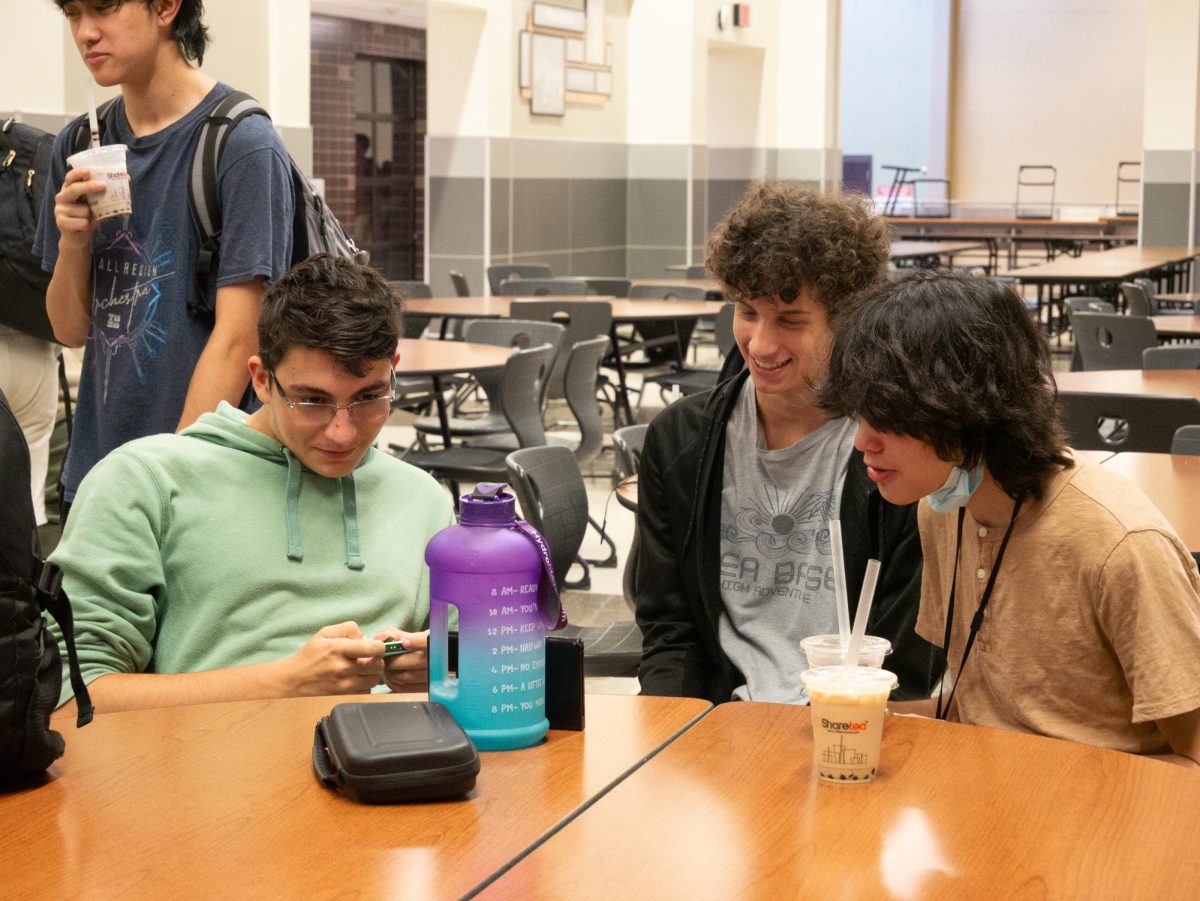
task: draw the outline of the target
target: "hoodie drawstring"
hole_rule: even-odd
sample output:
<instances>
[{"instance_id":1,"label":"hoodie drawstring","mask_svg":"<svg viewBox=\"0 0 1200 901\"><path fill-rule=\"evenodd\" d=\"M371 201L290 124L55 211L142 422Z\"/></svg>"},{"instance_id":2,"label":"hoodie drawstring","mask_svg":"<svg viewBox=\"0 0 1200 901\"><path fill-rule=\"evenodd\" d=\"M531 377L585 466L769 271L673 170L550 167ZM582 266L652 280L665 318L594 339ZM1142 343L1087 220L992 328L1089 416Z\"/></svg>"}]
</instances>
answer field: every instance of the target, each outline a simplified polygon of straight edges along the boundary
<instances>
[{"instance_id":1,"label":"hoodie drawstring","mask_svg":"<svg viewBox=\"0 0 1200 901\"><path fill-rule=\"evenodd\" d=\"M341 484L344 530L345 532L346 564L349 569L360 570L364 568L364 562L361 552L357 519L356 496L356 488L353 473L339 479Z\"/></svg>"},{"instance_id":2,"label":"hoodie drawstring","mask_svg":"<svg viewBox=\"0 0 1200 901\"><path fill-rule=\"evenodd\" d=\"M299 460L284 446L282 452L288 463L288 474L285 507L285 518L287 545L286 554L289 559L302 561L304 555L298 508L301 486L302 467ZM362 555L357 517L356 487L353 473L338 479L340 485L346 554L346 567L352 570L363 570L365 563Z\"/></svg>"},{"instance_id":3,"label":"hoodie drawstring","mask_svg":"<svg viewBox=\"0 0 1200 901\"><path fill-rule=\"evenodd\" d=\"M301 463L285 446L282 450L288 464L288 473L285 506L285 519L287 544L286 553L288 559L303 561L303 546L299 521L298 506L301 484Z\"/></svg>"}]
</instances>

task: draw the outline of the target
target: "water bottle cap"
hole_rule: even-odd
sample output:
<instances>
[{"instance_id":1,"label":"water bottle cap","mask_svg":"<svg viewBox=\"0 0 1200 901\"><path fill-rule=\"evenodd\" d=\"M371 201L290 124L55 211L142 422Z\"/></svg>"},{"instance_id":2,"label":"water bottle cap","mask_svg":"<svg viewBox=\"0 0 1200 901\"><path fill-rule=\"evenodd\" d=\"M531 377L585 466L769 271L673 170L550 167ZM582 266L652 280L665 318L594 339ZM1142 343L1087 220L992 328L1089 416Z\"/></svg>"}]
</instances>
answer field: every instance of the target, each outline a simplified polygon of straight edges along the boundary
<instances>
[{"instance_id":1,"label":"water bottle cap","mask_svg":"<svg viewBox=\"0 0 1200 901\"><path fill-rule=\"evenodd\" d=\"M514 496L507 492L508 485L504 483L478 483L472 492L461 497L460 502L460 523L475 525L495 525L506 526L512 524L516 518L516 504Z\"/></svg>"}]
</instances>

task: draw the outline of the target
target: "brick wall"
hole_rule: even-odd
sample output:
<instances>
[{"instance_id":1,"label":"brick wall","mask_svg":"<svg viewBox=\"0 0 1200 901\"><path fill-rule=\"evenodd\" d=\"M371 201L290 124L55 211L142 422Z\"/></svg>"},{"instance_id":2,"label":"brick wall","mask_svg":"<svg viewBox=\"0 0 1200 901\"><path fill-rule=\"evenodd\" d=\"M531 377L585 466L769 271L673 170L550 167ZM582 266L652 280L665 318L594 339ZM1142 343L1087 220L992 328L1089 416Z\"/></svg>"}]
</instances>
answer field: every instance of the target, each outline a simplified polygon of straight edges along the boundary
<instances>
[{"instance_id":1,"label":"brick wall","mask_svg":"<svg viewBox=\"0 0 1200 901\"><path fill-rule=\"evenodd\" d=\"M356 57L362 55L385 58L425 61L426 57L426 33L421 30L314 14L311 18L311 120L314 140L313 175L325 179L327 202L340 221L349 226L355 220L355 131L353 70ZM426 87L424 66L417 71L417 128L418 132L415 187L418 268L424 255L424 236L421 230L424 217L424 150Z\"/></svg>"}]
</instances>

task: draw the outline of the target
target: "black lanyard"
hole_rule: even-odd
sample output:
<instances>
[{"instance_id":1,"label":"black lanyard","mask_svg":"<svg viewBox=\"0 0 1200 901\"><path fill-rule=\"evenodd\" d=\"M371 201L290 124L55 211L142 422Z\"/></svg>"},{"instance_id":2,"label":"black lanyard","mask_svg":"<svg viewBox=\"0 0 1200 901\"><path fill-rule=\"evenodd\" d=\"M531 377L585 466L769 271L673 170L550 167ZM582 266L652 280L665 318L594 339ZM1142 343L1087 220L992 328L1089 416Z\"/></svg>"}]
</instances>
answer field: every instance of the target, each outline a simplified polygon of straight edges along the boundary
<instances>
[{"instance_id":1,"label":"black lanyard","mask_svg":"<svg viewBox=\"0 0 1200 901\"><path fill-rule=\"evenodd\" d=\"M945 719L952 704L957 686L961 680L965 666L982 623L1006 549L1024 498L1017 498L1010 522L1003 537L989 578L972 621L956 678L949 697L943 709L944 677L940 686L936 715L937 719ZM948 665L952 629L954 620L955 597L960 558L963 527L966 512L965 508L959 508L955 560L949 602L947 608L943 649Z\"/></svg>"}]
</instances>

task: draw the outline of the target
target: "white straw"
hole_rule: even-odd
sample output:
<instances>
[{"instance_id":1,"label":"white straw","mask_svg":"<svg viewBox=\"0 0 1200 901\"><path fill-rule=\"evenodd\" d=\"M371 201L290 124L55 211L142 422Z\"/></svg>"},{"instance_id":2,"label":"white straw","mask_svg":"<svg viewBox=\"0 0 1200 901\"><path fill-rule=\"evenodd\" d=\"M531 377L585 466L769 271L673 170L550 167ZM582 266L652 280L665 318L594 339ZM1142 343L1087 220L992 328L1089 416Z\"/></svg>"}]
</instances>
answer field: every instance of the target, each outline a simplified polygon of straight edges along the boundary
<instances>
[{"instance_id":1,"label":"white straw","mask_svg":"<svg viewBox=\"0 0 1200 901\"><path fill-rule=\"evenodd\" d=\"M93 83L90 79L86 82L88 109L88 115L90 131L90 145L92 149L96 149L100 147L100 137Z\"/></svg>"},{"instance_id":2,"label":"white straw","mask_svg":"<svg viewBox=\"0 0 1200 901\"><path fill-rule=\"evenodd\" d=\"M840 645L844 649L848 646L850 639L850 627L844 558L840 520L829 520L829 524L834 571L835 602L840 640Z\"/></svg>"},{"instance_id":3,"label":"white straw","mask_svg":"<svg viewBox=\"0 0 1200 901\"><path fill-rule=\"evenodd\" d=\"M844 662L844 666L848 674L853 672L854 668L857 664L859 651L865 634L869 612L872 604L881 561L874 559L869 559L867 564L849 645Z\"/></svg>"}]
</instances>

